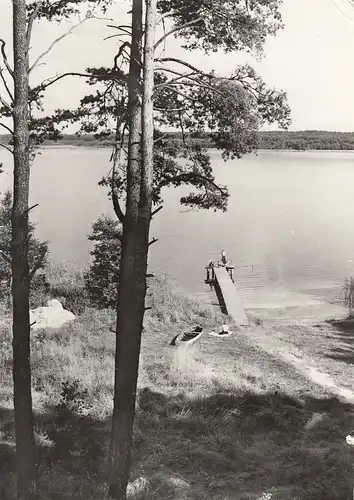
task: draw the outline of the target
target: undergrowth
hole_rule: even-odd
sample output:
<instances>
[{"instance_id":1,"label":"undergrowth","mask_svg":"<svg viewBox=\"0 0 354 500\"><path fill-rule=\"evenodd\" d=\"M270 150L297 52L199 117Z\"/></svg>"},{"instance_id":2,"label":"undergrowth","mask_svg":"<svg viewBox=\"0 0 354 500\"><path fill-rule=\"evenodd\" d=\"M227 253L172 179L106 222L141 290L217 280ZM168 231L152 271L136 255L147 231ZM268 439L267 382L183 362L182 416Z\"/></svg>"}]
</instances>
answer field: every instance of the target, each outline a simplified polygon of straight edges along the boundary
<instances>
[{"instance_id":1,"label":"undergrowth","mask_svg":"<svg viewBox=\"0 0 354 500\"><path fill-rule=\"evenodd\" d=\"M250 345L239 330L226 340L203 334L200 341L192 347L175 348L169 345L172 336L199 322L208 330L217 327L223 319L215 310L200 301L184 297L173 290L164 277L151 279L147 303L153 307L145 317L133 441L132 472L128 498L144 500L351 500L352 459L344 439L353 426L353 408L328 396L287 365ZM33 400L35 416L35 430L40 480L39 499L101 500L105 498L107 461L112 407L115 339L115 312L110 310L99 311L86 306L76 320L58 329L40 332L31 339ZM14 499L14 420L12 406L11 326L9 317L3 309L0 325L0 437L0 498ZM66 277L51 283L68 291L78 284Z\"/></svg>"}]
</instances>

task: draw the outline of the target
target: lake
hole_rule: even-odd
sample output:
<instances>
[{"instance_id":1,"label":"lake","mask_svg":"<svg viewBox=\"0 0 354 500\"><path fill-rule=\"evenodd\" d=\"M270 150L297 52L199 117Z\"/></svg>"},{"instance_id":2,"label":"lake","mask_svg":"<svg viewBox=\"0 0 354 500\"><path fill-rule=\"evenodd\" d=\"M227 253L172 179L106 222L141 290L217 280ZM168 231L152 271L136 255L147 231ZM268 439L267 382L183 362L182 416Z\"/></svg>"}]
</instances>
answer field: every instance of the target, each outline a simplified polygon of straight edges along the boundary
<instances>
[{"instance_id":1,"label":"lake","mask_svg":"<svg viewBox=\"0 0 354 500\"><path fill-rule=\"evenodd\" d=\"M225 163L217 151L211 151L217 181L228 185L231 196L228 211L224 213L186 210L179 205L179 198L184 191L169 189L164 192L164 208L153 220L150 234L160 240L151 247L149 270L165 272L181 288L188 293L195 294L203 293L207 288L204 284L204 266L212 259L218 259L223 247L235 266L236 280L247 306L258 307L311 304L314 298L336 299L345 277L353 273L354 259L354 152L263 152ZM109 171L110 150L60 147L44 149L32 166L30 203L40 205L31 212L37 223L38 238L49 240L51 257L56 260L67 260L83 267L89 262L89 244L86 237L92 224L101 213L113 213L106 189L96 186L102 176ZM2 191L12 183L10 157L6 151L0 151L0 160L4 163L5 173L0 176L0 187Z\"/></svg>"}]
</instances>

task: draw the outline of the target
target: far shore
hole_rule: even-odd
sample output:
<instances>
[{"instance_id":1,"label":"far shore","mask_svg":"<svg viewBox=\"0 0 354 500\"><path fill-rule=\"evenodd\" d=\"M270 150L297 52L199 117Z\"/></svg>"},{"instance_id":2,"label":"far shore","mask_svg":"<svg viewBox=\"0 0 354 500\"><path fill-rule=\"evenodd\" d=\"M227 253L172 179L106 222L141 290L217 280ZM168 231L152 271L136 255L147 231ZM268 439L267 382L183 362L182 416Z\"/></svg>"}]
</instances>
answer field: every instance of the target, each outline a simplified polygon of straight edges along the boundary
<instances>
[{"instance_id":1,"label":"far shore","mask_svg":"<svg viewBox=\"0 0 354 500\"><path fill-rule=\"evenodd\" d=\"M43 150L50 149L83 149L81 148L90 149L110 149L114 146L111 144L102 144L93 141L92 143L84 142L78 142L77 144L69 143L65 143L65 141L61 141L54 144L44 144L39 148ZM354 153L354 146L353 149L307 149L303 150L293 149L270 149L263 148L257 149L251 154L264 153L299 153L297 154L305 153ZM220 151L215 148L211 147L207 150Z\"/></svg>"}]
</instances>

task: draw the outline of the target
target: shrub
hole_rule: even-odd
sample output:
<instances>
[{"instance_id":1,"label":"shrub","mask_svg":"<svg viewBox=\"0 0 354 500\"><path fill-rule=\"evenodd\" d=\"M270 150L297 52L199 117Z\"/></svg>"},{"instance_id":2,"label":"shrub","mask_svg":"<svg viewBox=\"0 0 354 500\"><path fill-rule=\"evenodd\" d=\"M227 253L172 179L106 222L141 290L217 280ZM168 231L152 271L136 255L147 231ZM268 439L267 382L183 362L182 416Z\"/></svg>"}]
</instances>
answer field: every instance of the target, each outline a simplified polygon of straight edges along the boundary
<instances>
[{"instance_id":1,"label":"shrub","mask_svg":"<svg viewBox=\"0 0 354 500\"><path fill-rule=\"evenodd\" d=\"M83 313L90 304L89 298L85 287L84 276L84 272L77 268L75 264L66 261L58 262L50 261L45 268L46 277L49 284L49 297L59 299L64 308L72 312L77 315Z\"/></svg>"},{"instance_id":2,"label":"shrub","mask_svg":"<svg viewBox=\"0 0 354 500\"><path fill-rule=\"evenodd\" d=\"M147 304L151 309L149 316L152 318L164 323L180 323L185 321L198 322L202 321L204 324L206 321L221 320L218 312L212 309L212 306L197 298L186 296L174 289L172 284L168 280L167 276L163 274L158 274L149 281L147 300Z\"/></svg>"},{"instance_id":3,"label":"shrub","mask_svg":"<svg viewBox=\"0 0 354 500\"><path fill-rule=\"evenodd\" d=\"M119 223L108 216L101 216L92 226L92 232L88 237L94 244L93 249L90 253L93 258L91 265L88 271L84 273L85 287L89 298L92 304L99 308L112 308L116 307L119 276L119 269L121 250L121 241L122 231Z\"/></svg>"}]
</instances>

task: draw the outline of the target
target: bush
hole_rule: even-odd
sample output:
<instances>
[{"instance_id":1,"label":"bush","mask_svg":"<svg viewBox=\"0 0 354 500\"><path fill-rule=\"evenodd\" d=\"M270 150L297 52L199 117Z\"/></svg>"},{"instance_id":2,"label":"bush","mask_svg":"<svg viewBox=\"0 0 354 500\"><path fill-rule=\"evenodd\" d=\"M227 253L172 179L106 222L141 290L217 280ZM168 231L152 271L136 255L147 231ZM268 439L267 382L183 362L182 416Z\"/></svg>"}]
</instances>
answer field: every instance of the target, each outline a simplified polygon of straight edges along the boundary
<instances>
[{"instance_id":1,"label":"bush","mask_svg":"<svg viewBox=\"0 0 354 500\"><path fill-rule=\"evenodd\" d=\"M88 271L84 273L85 287L89 298L93 306L100 308L115 308L117 301L117 295L119 276L122 231L119 223L108 216L101 216L92 226L92 232L88 237L94 244L93 250L90 253L93 258L92 263Z\"/></svg>"},{"instance_id":2,"label":"bush","mask_svg":"<svg viewBox=\"0 0 354 500\"><path fill-rule=\"evenodd\" d=\"M69 310L76 315L81 314L91 305L85 288L84 277L84 273L73 263L65 261L58 262L50 261L45 267L45 272L49 287L47 300L50 298L55 298L59 300L65 309Z\"/></svg>"},{"instance_id":3,"label":"bush","mask_svg":"<svg viewBox=\"0 0 354 500\"><path fill-rule=\"evenodd\" d=\"M167 276L163 274L158 274L149 281L147 297L147 304L151 309L149 317L163 323L181 323L186 321L191 322L198 322L217 321L221 321L220 312L213 310L212 306L197 298L186 296L174 289L172 284L168 280Z\"/></svg>"}]
</instances>

